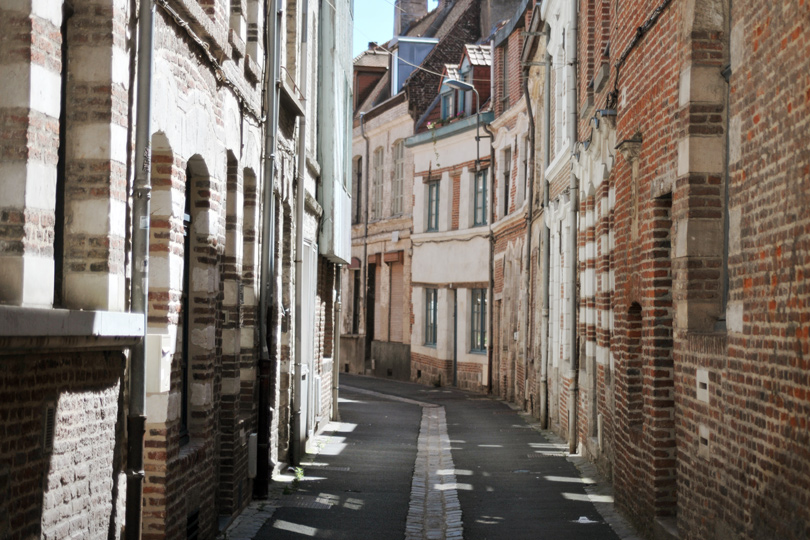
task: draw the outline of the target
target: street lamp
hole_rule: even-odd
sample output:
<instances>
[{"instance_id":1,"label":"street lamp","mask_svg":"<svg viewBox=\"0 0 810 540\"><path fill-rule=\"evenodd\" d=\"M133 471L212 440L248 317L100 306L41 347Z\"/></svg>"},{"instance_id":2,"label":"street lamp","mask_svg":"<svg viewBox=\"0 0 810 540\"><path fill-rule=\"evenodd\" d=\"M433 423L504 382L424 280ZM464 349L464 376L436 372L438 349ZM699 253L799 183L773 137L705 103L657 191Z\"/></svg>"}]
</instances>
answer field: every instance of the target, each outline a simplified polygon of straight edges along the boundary
<instances>
[{"instance_id":1,"label":"street lamp","mask_svg":"<svg viewBox=\"0 0 810 540\"><path fill-rule=\"evenodd\" d=\"M446 79L444 83L453 88L464 91L474 91L476 98L476 171L477 173L480 165L480 150L479 146L480 138L480 96L474 85L457 79Z\"/></svg>"}]
</instances>

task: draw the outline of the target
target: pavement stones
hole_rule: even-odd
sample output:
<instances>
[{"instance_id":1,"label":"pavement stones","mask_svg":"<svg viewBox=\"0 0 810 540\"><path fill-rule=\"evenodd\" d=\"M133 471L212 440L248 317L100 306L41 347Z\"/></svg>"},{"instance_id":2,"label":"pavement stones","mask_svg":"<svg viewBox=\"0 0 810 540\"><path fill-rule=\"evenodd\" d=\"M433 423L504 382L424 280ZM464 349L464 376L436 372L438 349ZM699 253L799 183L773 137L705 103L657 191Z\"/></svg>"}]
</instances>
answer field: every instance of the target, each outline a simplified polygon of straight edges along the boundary
<instances>
[{"instance_id":1,"label":"pavement stones","mask_svg":"<svg viewBox=\"0 0 810 540\"><path fill-rule=\"evenodd\" d=\"M548 432L541 432L531 417L495 399L453 389L440 389L363 377L341 375L341 415L345 423L330 423L313 445L320 453L307 456L300 486L289 494L292 473L275 477L269 500L253 502L220 537L235 540L274 538L318 538L431 540L549 538L638 540L634 530L613 507L610 484L600 479L594 466L579 456L568 456L564 442Z\"/></svg>"}]
</instances>

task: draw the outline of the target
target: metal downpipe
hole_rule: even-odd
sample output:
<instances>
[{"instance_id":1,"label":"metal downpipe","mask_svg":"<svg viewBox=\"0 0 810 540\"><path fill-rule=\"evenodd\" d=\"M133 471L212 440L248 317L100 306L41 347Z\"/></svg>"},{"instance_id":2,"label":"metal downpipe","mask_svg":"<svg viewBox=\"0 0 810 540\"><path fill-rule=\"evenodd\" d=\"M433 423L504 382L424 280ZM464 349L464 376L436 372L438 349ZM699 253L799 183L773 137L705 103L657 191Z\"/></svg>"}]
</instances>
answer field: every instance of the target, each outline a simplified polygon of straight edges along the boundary
<instances>
[{"instance_id":1,"label":"metal downpipe","mask_svg":"<svg viewBox=\"0 0 810 540\"><path fill-rule=\"evenodd\" d=\"M543 127L544 134L543 161L544 194L543 199L543 215L542 270L543 296L541 329L542 335L541 367L540 386L540 422L543 429L548 429L548 373L549 351L549 307L550 285L550 229L547 219L547 214L549 206L549 179L547 173L550 157L550 138L551 126L550 122L551 108L551 57L548 51L548 44L550 37L550 26L546 22L544 30L546 37Z\"/></svg>"},{"instance_id":2,"label":"metal downpipe","mask_svg":"<svg viewBox=\"0 0 810 540\"><path fill-rule=\"evenodd\" d=\"M273 375L275 345L273 332L270 326L273 320L271 310L275 308L275 206L274 183L276 140L278 113L279 39L278 25L280 14L277 8L277 0L270 0L267 11L265 37L265 66L264 89L265 127L262 204L261 255L259 314L260 350L258 383L259 401L258 417L257 474L253 490L255 499L266 499L272 474L270 469L271 379Z\"/></svg>"},{"instance_id":3,"label":"metal downpipe","mask_svg":"<svg viewBox=\"0 0 810 540\"><path fill-rule=\"evenodd\" d=\"M534 202L535 154L535 123L528 86L529 68L524 69L523 88L526 103L529 122L529 161L526 181L528 185L528 204L526 220L526 242L525 251L526 269L524 281L524 287L526 298L524 343L524 365L528 366L529 361L531 328L530 330L531 321L533 290L531 276L532 272L531 255L532 226ZM528 369L524 368L524 377L527 377Z\"/></svg>"},{"instance_id":4,"label":"metal downpipe","mask_svg":"<svg viewBox=\"0 0 810 540\"><path fill-rule=\"evenodd\" d=\"M569 395L568 413L569 417L568 433L569 453L576 453L578 445L577 412L579 387L578 382L579 376L577 336L577 317L576 313L577 303L577 262L578 232L577 228L578 212L578 181L573 169L573 162L576 158L577 140L577 86L576 82L577 72L577 0L570 0L571 17L570 30L571 34L567 42L571 44L566 68L568 72L566 95L569 116L568 127L571 156L570 190L569 235L569 264L567 280L569 294L568 305L571 323L569 330L569 343L571 359L571 384Z\"/></svg>"},{"instance_id":5,"label":"metal downpipe","mask_svg":"<svg viewBox=\"0 0 810 540\"><path fill-rule=\"evenodd\" d=\"M297 171L296 211L295 252L295 293L294 366L292 412L292 428L291 463L299 466L304 450L303 440L306 420L301 417L302 404L301 399L304 385L303 374L304 360L302 356L303 286L303 233L305 206L306 148L307 126L306 113L299 118L298 160ZM308 0L304 0L302 8L301 43L301 92L306 100L308 88L308 64L307 60L308 48Z\"/></svg>"},{"instance_id":6,"label":"metal downpipe","mask_svg":"<svg viewBox=\"0 0 810 540\"><path fill-rule=\"evenodd\" d=\"M370 141L365 132L364 118L365 112L360 112L359 117L361 130L361 134L365 142L364 170L363 175L365 182L364 221L364 231L363 252L362 271L363 277L362 282L363 286L364 320L364 333L365 337L363 351L363 369L365 374L367 360L370 356L371 337L368 332L368 264L367 260L368 244L369 208L370 189L369 164Z\"/></svg>"},{"instance_id":7,"label":"metal downpipe","mask_svg":"<svg viewBox=\"0 0 810 540\"><path fill-rule=\"evenodd\" d=\"M331 421L340 421L339 406L339 376L340 354L340 336L342 301L342 265L336 265L336 297L334 305L333 344L332 388L332 396Z\"/></svg>"},{"instance_id":8,"label":"metal downpipe","mask_svg":"<svg viewBox=\"0 0 810 540\"><path fill-rule=\"evenodd\" d=\"M145 412L145 380L146 376L145 339L147 334L149 245L150 223L151 175L151 111L155 8L153 0L142 0L139 9L138 40L137 97L135 168L135 179L133 187L132 236L133 250L132 259L131 312L142 313L144 318L144 337L133 350L130 369L130 393L127 426L128 449L127 453L126 528L126 538L130 540L140 540L142 527L142 505L144 473L143 452L146 419Z\"/></svg>"},{"instance_id":9,"label":"metal downpipe","mask_svg":"<svg viewBox=\"0 0 810 540\"><path fill-rule=\"evenodd\" d=\"M493 202L492 187L494 184L494 173L496 164L496 160L494 152L494 134L486 123L483 128L488 135L490 143L490 159L488 181L488 193L489 233L489 278L487 304L488 306L488 337L487 341L488 349L488 394L492 394L493 390L493 377L494 356L493 335L494 329L493 325L494 319L494 237L492 227L495 216L495 210Z\"/></svg>"}]
</instances>

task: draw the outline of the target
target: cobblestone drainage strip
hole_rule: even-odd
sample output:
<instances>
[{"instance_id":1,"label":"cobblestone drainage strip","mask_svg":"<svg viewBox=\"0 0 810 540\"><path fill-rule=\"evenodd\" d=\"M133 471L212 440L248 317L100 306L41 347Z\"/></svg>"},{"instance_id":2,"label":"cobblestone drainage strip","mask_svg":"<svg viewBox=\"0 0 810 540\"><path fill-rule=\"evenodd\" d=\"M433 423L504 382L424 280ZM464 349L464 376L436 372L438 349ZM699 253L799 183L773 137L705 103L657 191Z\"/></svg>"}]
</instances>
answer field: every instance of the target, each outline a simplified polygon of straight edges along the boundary
<instances>
[{"instance_id":1,"label":"cobblestone drainage strip","mask_svg":"<svg viewBox=\"0 0 810 540\"><path fill-rule=\"evenodd\" d=\"M406 525L406 540L454 540L463 538L462 514L456 490L456 480L451 452L444 407L423 406L417 453L411 491L409 510Z\"/></svg>"}]
</instances>

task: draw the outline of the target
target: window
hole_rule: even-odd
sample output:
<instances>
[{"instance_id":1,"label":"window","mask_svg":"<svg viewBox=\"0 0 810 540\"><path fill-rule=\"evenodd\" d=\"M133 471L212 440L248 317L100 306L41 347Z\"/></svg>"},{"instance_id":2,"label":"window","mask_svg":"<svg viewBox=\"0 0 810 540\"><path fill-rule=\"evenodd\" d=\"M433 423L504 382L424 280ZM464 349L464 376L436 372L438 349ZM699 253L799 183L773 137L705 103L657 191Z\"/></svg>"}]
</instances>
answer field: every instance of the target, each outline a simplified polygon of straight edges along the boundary
<instances>
[{"instance_id":1,"label":"window","mask_svg":"<svg viewBox=\"0 0 810 540\"><path fill-rule=\"evenodd\" d=\"M462 91L457 91L457 98L456 115L459 116L465 114L465 108L466 92Z\"/></svg>"},{"instance_id":2,"label":"window","mask_svg":"<svg viewBox=\"0 0 810 540\"><path fill-rule=\"evenodd\" d=\"M374 173L373 180L372 218L377 219L382 218L383 198L383 148L379 147L374 153L373 160Z\"/></svg>"},{"instance_id":3,"label":"window","mask_svg":"<svg viewBox=\"0 0 810 540\"><path fill-rule=\"evenodd\" d=\"M425 58L433 49L439 40L435 38L424 38L405 36L399 36L398 41L398 47L394 50L391 67L392 67L392 75L391 79L392 87L392 94L396 94L400 92L406 80L417 66L420 66Z\"/></svg>"},{"instance_id":4,"label":"window","mask_svg":"<svg viewBox=\"0 0 810 540\"><path fill-rule=\"evenodd\" d=\"M443 94L441 98L441 117L443 120L447 119L452 118L454 114L453 105L453 92L448 92Z\"/></svg>"},{"instance_id":5,"label":"window","mask_svg":"<svg viewBox=\"0 0 810 540\"><path fill-rule=\"evenodd\" d=\"M487 346L486 333L486 308L487 302L486 289L472 289L471 293L471 351L485 351Z\"/></svg>"},{"instance_id":6,"label":"window","mask_svg":"<svg viewBox=\"0 0 810 540\"><path fill-rule=\"evenodd\" d=\"M475 174L473 187L474 211L474 215L473 226L481 226L487 224L487 169L483 169Z\"/></svg>"},{"instance_id":7,"label":"window","mask_svg":"<svg viewBox=\"0 0 810 540\"><path fill-rule=\"evenodd\" d=\"M425 306L425 345L430 345L435 346L437 339L437 289L429 288L431 289L426 289Z\"/></svg>"},{"instance_id":8,"label":"window","mask_svg":"<svg viewBox=\"0 0 810 540\"><path fill-rule=\"evenodd\" d=\"M503 179L503 209L502 216L506 216L509 212L510 194L511 188L510 184L511 176L512 154L511 146L503 151L503 165L502 169Z\"/></svg>"},{"instance_id":9,"label":"window","mask_svg":"<svg viewBox=\"0 0 810 540\"><path fill-rule=\"evenodd\" d=\"M403 193L404 171L404 141L397 141L394 146L394 176L392 188L392 215L401 214L403 211Z\"/></svg>"},{"instance_id":10,"label":"window","mask_svg":"<svg viewBox=\"0 0 810 540\"><path fill-rule=\"evenodd\" d=\"M427 231L438 231L439 203L439 181L429 182L428 186Z\"/></svg>"},{"instance_id":11,"label":"window","mask_svg":"<svg viewBox=\"0 0 810 540\"><path fill-rule=\"evenodd\" d=\"M474 92L470 90L463 93L464 107L461 109L467 114L472 114L477 111L472 110L473 101L473 97ZM470 66L465 73L464 72L461 78L465 82L472 85L474 84L473 77L473 70Z\"/></svg>"}]
</instances>

